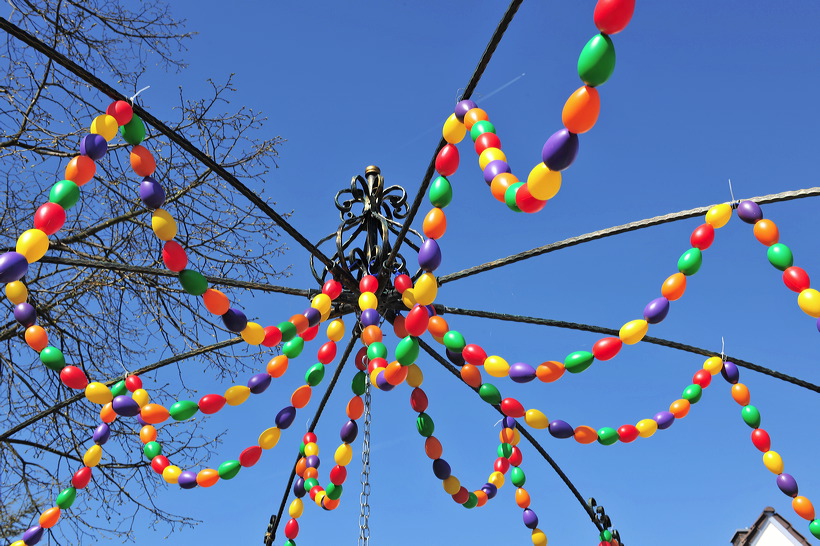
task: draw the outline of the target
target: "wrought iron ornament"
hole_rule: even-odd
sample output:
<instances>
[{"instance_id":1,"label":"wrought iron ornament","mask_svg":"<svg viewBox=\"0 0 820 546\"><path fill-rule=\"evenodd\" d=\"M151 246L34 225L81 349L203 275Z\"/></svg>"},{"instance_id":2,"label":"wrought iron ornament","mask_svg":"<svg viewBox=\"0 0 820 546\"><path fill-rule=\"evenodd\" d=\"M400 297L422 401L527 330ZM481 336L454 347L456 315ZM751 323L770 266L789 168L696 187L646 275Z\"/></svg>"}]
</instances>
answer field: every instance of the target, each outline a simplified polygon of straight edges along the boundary
<instances>
[{"instance_id":1,"label":"wrought iron ornament","mask_svg":"<svg viewBox=\"0 0 820 546\"><path fill-rule=\"evenodd\" d=\"M360 175L352 178L349 188L339 191L335 197L335 206L339 210L341 222L337 230L319 241L317 247L335 238L336 250L330 257L335 268L348 271L357 279L369 274L385 279L396 273L408 273L406 262L402 254L398 253L392 271L384 271L384 263L392 249L390 234L398 235L402 227L401 221L408 216L407 193L400 185L385 187L384 178L377 166L367 166L364 178ZM333 271L325 266L318 270L313 256L310 257L310 266L315 279L322 284ZM417 252L419 248L417 244L405 239L404 243ZM417 230L409 229L423 243L423 237Z\"/></svg>"}]
</instances>

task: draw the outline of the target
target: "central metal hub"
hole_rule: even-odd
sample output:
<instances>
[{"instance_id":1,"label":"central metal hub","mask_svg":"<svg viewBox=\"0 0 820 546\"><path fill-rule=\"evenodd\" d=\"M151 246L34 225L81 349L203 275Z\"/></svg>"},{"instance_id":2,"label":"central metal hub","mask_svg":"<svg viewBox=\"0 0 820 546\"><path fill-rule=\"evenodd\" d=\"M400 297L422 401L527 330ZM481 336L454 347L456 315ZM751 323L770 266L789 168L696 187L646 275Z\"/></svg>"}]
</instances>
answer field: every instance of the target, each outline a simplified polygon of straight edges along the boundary
<instances>
[{"instance_id":1,"label":"central metal hub","mask_svg":"<svg viewBox=\"0 0 820 546\"><path fill-rule=\"evenodd\" d=\"M365 176L353 176L349 187L338 192L335 197L335 204L340 213L341 222L337 230L320 240L316 246L320 248L325 243L335 239L335 251L328 255L333 263L333 268L323 267L317 271L313 255L310 260L311 269L315 279L321 284L327 280L328 274L337 269L348 271L357 280L368 274L387 280L394 274L402 273L409 274L404 257L398 252L390 271L385 271L385 263L392 250L391 234L398 235L402 228L401 222L408 214L407 193L400 185L385 187L379 167L369 165L365 170ZM402 242L418 252L419 246L406 239ZM407 231L423 241L422 234L411 229Z\"/></svg>"}]
</instances>

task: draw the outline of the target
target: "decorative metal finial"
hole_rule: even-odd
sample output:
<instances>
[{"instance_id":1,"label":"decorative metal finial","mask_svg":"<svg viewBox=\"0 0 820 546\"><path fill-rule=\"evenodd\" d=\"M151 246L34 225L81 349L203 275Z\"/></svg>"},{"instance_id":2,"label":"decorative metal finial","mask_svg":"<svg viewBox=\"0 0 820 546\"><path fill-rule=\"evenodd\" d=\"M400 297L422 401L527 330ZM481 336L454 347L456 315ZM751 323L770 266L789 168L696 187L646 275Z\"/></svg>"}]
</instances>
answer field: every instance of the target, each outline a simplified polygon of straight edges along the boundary
<instances>
[{"instance_id":1,"label":"decorative metal finial","mask_svg":"<svg viewBox=\"0 0 820 546\"><path fill-rule=\"evenodd\" d=\"M406 219L408 212L407 196L403 187L397 185L386 187L379 167L371 165L365 168L365 178L359 175L352 178L349 189L343 189L336 194L335 203L342 221L337 230L319 241L317 247L335 237L336 251L330 256L335 268L347 270L357 279L369 274L386 277L395 272L408 273L404 257L398 252L392 271L384 271L384 262L390 254L392 249L390 234L398 235L403 225L397 220ZM333 270L325 267L317 271L315 261L311 255L310 266L315 279L322 284ZM422 234L410 228L409 232L423 241ZM417 251L419 246L405 239L406 244Z\"/></svg>"}]
</instances>

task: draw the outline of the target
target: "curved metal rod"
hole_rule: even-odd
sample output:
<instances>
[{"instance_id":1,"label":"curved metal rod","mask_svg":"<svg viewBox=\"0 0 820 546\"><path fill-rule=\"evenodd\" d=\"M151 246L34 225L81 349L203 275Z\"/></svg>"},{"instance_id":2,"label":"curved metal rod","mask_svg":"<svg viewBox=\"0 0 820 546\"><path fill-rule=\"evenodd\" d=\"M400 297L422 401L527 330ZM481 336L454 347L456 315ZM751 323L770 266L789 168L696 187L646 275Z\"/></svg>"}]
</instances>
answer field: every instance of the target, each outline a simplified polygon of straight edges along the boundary
<instances>
[{"instance_id":1,"label":"curved metal rod","mask_svg":"<svg viewBox=\"0 0 820 546\"><path fill-rule=\"evenodd\" d=\"M539 247L449 274L438 277L438 281L440 285L537 256L591 241L666 223L695 217L706 213L712 205L691 209L616 226L574 237ZM790 191L747 199L760 204L766 204L809 197L820 196L820 187L814 187L805 189Z\"/></svg>"},{"instance_id":2,"label":"curved metal rod","mask_svg":"<svg viewBox=\"0 0 820 546\"><path fill-rule=\"evenodd\" d=\"M533 317L451 307L434 303L437 312L514 322L532 324L592 332L597 333L618 336L618 330L593 325ZM726 355L728 359L739 366L798 386L816 392L820 393L820 386L798 378L755 364L751 362ZM651 336L645 336L642 341L654 344L708 357L715 356L715 352L698 347Z\"/></svg>"}]
</instances>

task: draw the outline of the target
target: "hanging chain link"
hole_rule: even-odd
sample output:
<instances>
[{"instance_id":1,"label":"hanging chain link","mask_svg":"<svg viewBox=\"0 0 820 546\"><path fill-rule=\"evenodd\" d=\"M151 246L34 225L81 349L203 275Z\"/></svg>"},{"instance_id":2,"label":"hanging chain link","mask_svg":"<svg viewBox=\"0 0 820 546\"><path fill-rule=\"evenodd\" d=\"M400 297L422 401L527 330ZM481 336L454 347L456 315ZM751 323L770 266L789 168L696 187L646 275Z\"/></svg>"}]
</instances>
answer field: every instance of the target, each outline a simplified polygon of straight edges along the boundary
<instances>
[{"instance_id":1,"label":"hanging chain link","mask_svg":"<svg viewBox=\"0 0 820 546\"><path fill-rule=\"evenodd\" d=\"M359 535L358 542L358 546L368 546L370 537L369 520L370 513L369 498L371 488L369 480L370 466L370 435L371 413L371 394L369 381L365 381L364 406L364 428L362 444L362 468L360 481L362 485L362 490L360 496Z\"/></svg>"}]
</instances>

